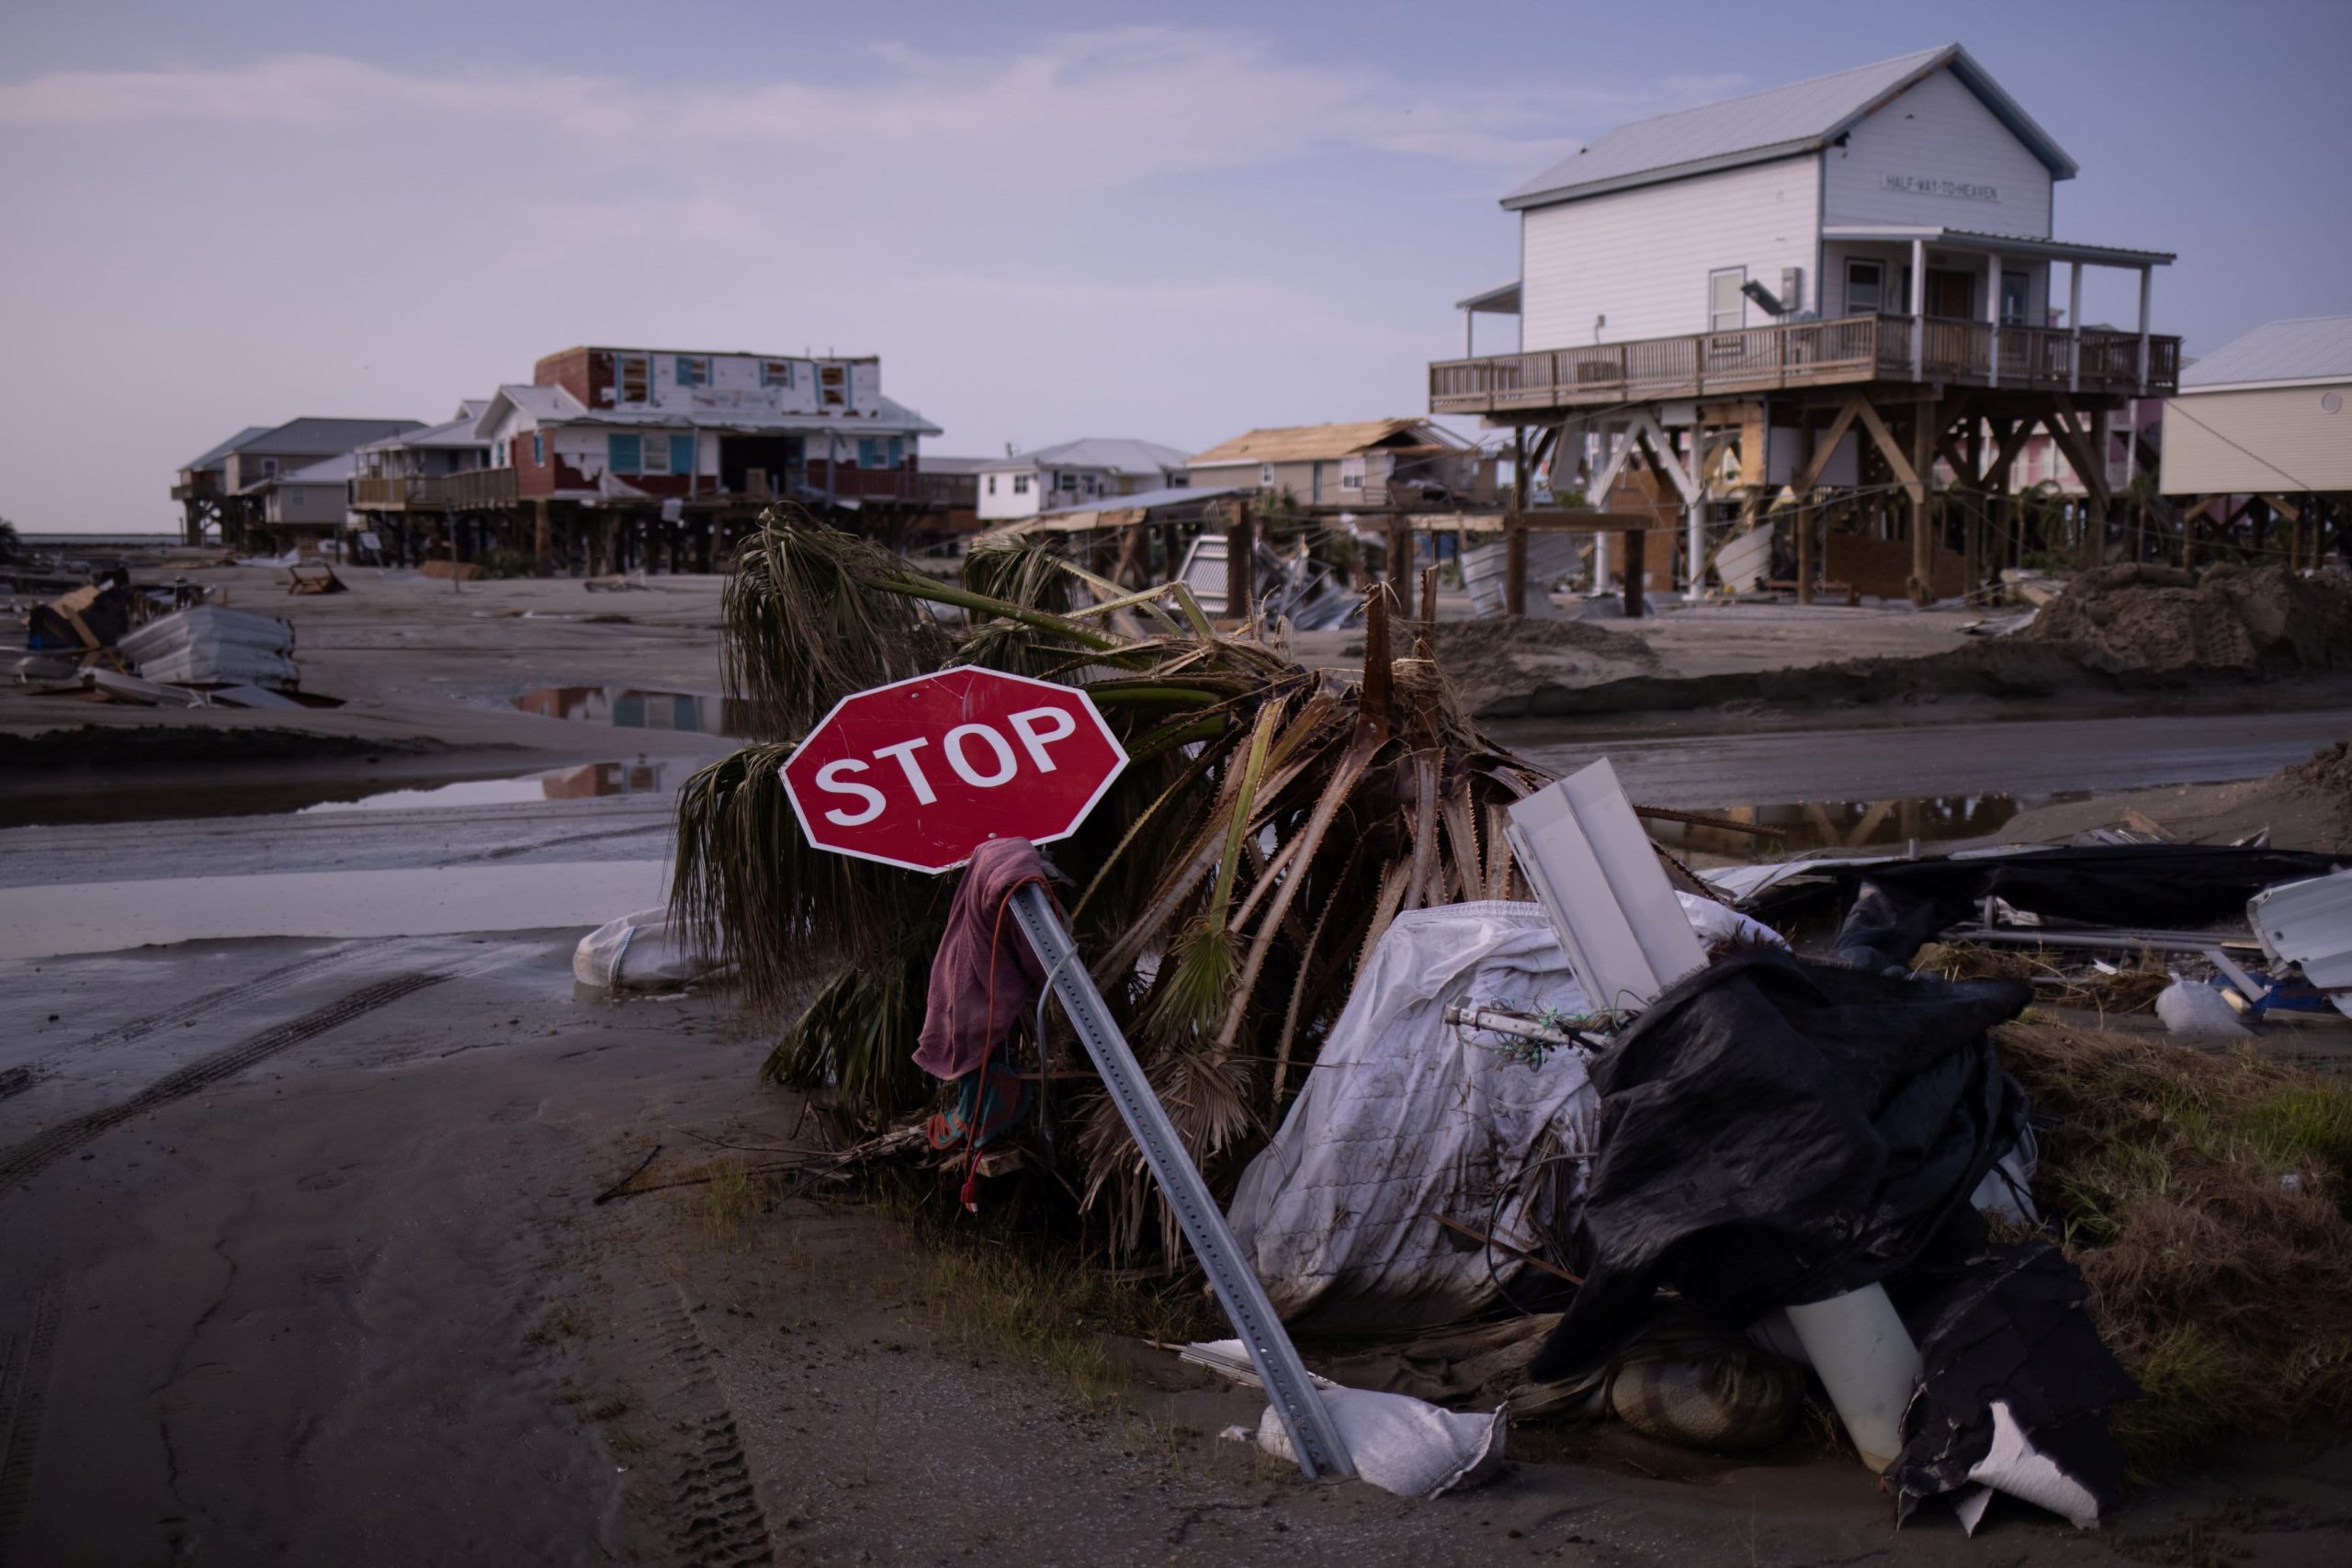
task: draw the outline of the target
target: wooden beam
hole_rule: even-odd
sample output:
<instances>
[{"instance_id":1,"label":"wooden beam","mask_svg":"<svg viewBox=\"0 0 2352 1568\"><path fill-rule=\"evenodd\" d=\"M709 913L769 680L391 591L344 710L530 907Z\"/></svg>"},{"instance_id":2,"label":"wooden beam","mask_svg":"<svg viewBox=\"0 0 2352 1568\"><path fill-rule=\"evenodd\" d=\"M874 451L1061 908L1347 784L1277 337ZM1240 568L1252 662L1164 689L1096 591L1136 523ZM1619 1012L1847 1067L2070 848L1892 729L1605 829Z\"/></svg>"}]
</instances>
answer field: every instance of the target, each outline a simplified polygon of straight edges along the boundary
<instances>
[{"instance_id":1,"label":"wooden beam","mask_svg":"<svg viewBox=\"0 0 2352 1568\"><path fill-rule=\"evenodd\" d=\"M1808 493L1816 487L1837 446L1852 425L1866 403L1860 393L1849 396L1816 445L1811 459L1791 488L1801 504Z\"/></svg>"},{"instance_id":2,"label":"wooden beam","mask_svg":"<svg viewBox=\"0 0 2352 1568\"><path fill-rule=\"evenodd\" d=\"M1925 491L1918 471L1902 451L1882 417L1866 399L1858 398L1859 416L1901 484L1906 488L1915 502L1924 504ZM1917 417L1924 426L1927 418L1924 402Z\"/></svg>"}]
</instances>

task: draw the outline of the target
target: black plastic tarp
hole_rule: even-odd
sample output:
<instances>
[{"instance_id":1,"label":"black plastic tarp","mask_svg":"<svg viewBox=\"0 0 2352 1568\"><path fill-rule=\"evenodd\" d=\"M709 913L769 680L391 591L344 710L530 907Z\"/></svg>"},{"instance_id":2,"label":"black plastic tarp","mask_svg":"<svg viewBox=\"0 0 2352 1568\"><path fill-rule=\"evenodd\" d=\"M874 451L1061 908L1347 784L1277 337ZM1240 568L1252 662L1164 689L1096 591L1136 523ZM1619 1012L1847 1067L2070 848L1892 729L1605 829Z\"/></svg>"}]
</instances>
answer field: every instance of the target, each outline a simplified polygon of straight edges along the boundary
<instances>
[{"instance_id":1,"label":"black plastic tarp","mask_svg":"<svg viewBox=\"0 0 2352 1568\"><path fill-rule=\"evenodd\" d=\"M1988 896L2047 918L2099 925L2195 928L2242 916L2247 899L2268 886L2326 874L2346 863L2345 857L2267 849L2163 843L2088 846L1920 860L1815 863L1799 879L1768 889L1751 901L1755 912L1767 919L1796 910L1833 894L1841 904L1864 882L1876 885L1896 906L1926 909L1938 927L1964 919Z\"/></svg>"},{"instance_id":2,"label":"black plastic tarp","mask_svg":"<svg viewBox=\"0 0 2352 1568\"><path fill-rule=\"evenodd\" d=\"M1577 1229L1587 1280L1533 1366L1538 1379L1558 1378L1603 1356L1664 1282L1697 1304L1745 1320L1778 1306L1828 1298L1885 1278L1917 1256L1946 1223L1969 1210L1970 1194L2023 1125L2024 1096L2000 1066L1985 1031L2024 1008L2031 991L2023 982L1914 980L1756 949L1727 957L1669 988L1589 1069L1601 1096L1599 1155Z\"/></svg>"}]
</instances>

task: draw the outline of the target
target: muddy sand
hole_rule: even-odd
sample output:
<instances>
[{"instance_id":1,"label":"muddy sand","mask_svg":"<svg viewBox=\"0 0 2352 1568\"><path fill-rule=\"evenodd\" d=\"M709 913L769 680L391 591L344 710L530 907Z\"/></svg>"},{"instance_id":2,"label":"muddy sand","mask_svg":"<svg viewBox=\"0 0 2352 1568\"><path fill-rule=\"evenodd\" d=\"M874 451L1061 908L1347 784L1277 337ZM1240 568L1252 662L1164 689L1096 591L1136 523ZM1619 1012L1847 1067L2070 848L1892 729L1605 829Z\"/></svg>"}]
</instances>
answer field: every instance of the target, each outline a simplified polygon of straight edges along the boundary
<instances>
[{"instance_id":1,"label":"muddy sand","mask_svg":"<svg viewBox=\"0 0 2352 1568\"><path fill-rule=\"evenodd\" d=\"M1513 1433L1519 1461L1481 1490L1417 1504L1352 1484L1312 1485L1213 1434L1256 1418L1260 1402L1131 1340L1109 1347L1125 1385L1091 1393L972 1328L978 1310L892 1220L856 1203L663 1184L787 1159L808 1136L795 1099L750 1082L762 1044L733 1026L723 997L613 1003L572 993L565 932L361 947L317 942L211 943L48 963L37 1003L16 965L0 1009L10 1043L32 1040L62 1065L0 1105L0 1560L15 1562L738 1562L1823 1563L1894 1555L1927 1562L2096 1563L2244 1548L2256 1564L2337 1559L2352 1463L2325 1444L2268 1444L2129 1507L2103 1537L2002 1505L1973 1543L1943 1517L1896 1531L1871 1479L1849 1461L1792 1453L1734 1463L1622 1438ZM631 1172L648 1195L596 1202Z\"/></svg>"}]
</instances>

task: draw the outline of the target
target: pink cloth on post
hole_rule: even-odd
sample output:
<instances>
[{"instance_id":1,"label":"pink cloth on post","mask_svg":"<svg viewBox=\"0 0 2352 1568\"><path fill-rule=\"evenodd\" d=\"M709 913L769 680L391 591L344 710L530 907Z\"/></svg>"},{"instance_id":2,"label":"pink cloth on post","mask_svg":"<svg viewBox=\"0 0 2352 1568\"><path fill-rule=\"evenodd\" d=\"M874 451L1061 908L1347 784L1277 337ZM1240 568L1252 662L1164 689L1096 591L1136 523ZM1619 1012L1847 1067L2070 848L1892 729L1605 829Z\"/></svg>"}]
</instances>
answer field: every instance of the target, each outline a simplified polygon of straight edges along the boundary
<instances>
[{"instance_id":1,"label":"pink cloth on post","mask_svg":"<svg viewBox=\"0 0 2352 1568\"><path fill-rule=\"evenodd\" d=\"M1044 968L1003 906L1018 886L1046 878L1046 866L1033 842L1018 838L992 840L980 846L963 873L930 975L926 1014L914 1063L933 1077L953 1081L978 1069L1034 1002L1045 981Z\"/></svg>"}]
</instances>

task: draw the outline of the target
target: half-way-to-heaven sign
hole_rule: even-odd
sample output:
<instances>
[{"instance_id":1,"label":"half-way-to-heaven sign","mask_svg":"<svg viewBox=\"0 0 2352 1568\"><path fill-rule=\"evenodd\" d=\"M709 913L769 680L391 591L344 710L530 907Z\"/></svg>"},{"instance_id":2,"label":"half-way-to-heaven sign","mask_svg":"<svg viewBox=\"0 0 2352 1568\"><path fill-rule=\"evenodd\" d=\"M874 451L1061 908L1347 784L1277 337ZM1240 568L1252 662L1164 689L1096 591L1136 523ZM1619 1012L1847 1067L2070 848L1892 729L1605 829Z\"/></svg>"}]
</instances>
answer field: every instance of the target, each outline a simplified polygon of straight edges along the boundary
<instances>
[{"instance_id":1,"label":"half-way-to-heaven sign","mask_svg":"<svg viewBox=\"0 0 2352 1568\"><path fill-rule=\"evenodd\" d=\"M941 872L961 864L989 839L1018 836L1041 843L1067 837L1080 825L1127 762L1124 750L1086 693L1057 683L968 666L959 666L845 696L810 732L782 770L789 799L808 841L822 849L922 872Z\"/></svg>"}]
</instances>

